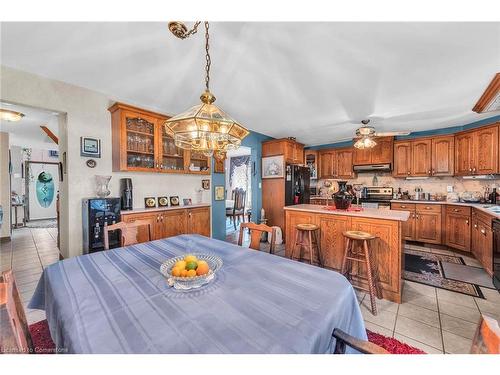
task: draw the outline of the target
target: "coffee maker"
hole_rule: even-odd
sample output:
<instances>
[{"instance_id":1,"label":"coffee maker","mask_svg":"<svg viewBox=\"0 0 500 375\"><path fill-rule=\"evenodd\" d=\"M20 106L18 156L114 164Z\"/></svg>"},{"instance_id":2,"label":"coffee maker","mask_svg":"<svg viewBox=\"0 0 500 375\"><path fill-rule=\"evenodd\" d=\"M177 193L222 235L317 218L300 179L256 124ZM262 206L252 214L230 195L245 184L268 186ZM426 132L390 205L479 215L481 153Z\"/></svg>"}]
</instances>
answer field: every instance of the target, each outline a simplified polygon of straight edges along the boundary
<instances>
[{"instance_id":1,"label":"coffee maker","mask_svg":"<svg viewBox=\"0 0 500 375\"><path fill-rule=\"evenodd\" d=\"M133 208L132 182L131 178L122 178L120 180L121 202L121 209L124 210L132 210Z\"/></svg>"},{"instance_id":2,"label":"coffee maker","mask_svg":"<svg viewBox=\"0 0 500 375\"><path fill-rule=\"evenodd\" d=\"M87 199L83 199L82 206L83 232L83 250L84 254L91 253L98 251L104 250L104 226L115 224L121 220L120 211L120 198L91 198ZM109 234L109 247L112 248L120 247L119 231L111 231Z\"/></svg>"}]
</instances>

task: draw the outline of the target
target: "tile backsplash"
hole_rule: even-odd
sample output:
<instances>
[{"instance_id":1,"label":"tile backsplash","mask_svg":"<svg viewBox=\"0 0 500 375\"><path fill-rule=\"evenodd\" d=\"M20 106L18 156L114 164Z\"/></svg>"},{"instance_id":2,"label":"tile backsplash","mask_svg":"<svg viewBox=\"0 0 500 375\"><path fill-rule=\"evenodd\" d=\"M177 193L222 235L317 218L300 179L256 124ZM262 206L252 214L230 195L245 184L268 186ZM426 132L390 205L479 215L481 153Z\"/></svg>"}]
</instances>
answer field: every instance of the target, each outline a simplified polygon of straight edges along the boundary
<instances>
[{"instance_id":1,"label":"tile backsplash","mask_svg":"<svg viewBox=\"0 0 500 375\"><path fill-rule=\"evenodd\" d=\"M424 192L447 194L447 186L453 186L455 192L476 191L483 193L486 187L490 188L495 187L500 188L500 179L490 180L470 180L459 177L433 177L426 179L410 180L395 178L387 173L377 173L378 186L388 186L393 187L396 192L400 186L402 191L409 191L410 195L413 194L415 187L422 187ZM367 186L373 186L374 173L362 173L355 179L348 180L349 185L357 183ZM317 184L318 188L322 187L325 180L319 180ZM334 183L332 188L337 189L337 184Z\"/></svg>"}]
</instances>

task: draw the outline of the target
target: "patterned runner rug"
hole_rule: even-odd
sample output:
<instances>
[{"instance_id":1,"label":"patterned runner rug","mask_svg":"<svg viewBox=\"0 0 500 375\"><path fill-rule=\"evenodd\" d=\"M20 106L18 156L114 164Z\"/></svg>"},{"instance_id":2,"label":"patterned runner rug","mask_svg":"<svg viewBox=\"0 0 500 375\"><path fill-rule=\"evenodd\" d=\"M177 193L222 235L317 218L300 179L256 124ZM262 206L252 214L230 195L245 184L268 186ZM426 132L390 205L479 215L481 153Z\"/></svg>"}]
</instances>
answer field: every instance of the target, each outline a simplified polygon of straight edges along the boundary
<instances>
[{"instance_id":1,"label":"patterned runner rug","mask_svg":"<svg viewBox=\"0 0 500 375\"><path fill-rule=\"evenodd\" d=\"M465 265L463 258L455 256L426 252L405 248L405 263L404 278L407 280L427 285L485 299L480 289L477 285L461 281L446 278L443 269L442 261L443 262Z\"/></svg>"}]
</instances>

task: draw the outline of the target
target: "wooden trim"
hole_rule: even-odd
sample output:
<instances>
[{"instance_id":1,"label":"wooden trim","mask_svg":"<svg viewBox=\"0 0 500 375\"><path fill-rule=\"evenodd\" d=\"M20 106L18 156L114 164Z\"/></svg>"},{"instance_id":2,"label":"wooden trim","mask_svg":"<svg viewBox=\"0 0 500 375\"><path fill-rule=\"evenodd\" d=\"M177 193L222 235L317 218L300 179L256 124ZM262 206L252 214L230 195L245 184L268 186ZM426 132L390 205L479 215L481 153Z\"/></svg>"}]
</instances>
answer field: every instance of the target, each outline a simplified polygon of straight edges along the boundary
<instances>
[{"instance_id":1,"label":"wooden trim","mask_svg":"<svg viewBox=\"0 0 500 375\"><path fill-rule=\"evenodd\" d=\"M41 125L40 128L41 128L43 132L45 132L48 137L56 144L58 144L58 137L47 127L43 125Z\"/></svg>"},{"instance_id":2,"label":"wooden trim","mask_svg":"<svg viewBox=\"0 0 500 375\"><path fill-rule=\"evenodd\" d=\"M119 109L130 111L141 114L147 116L159 117L163 119L169 119L171 116L152 111L133 106L118 102L117 102L107 109L112 113L113 113Z\"/></svg>"},{"instance_id":3,"label":"wooden trim","mask_svg":"<svg viewBox=\"0 0 500 375\"><path fill-rule=\"evenodd\" d=\"M482 113L487 106L495 96L499 93L500 89L500 73L496 73L495 75L482 95L474 106L472 110L478 113Z\"/></svg>"}]
</instances>

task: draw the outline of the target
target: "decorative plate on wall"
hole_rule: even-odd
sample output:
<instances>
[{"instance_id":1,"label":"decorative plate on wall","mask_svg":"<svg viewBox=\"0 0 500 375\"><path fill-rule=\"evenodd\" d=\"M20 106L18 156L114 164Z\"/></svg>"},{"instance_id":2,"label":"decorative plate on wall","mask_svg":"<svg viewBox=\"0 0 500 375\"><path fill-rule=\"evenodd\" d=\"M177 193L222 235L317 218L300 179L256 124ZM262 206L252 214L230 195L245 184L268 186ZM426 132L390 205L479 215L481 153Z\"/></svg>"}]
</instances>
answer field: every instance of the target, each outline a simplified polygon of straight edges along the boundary
<instances>
[{"instance_id":1,"label":"decorative plate on wall","mask_svg":"<svg viewBox=\"0 0 500 375\"><path fill-rule=\"evenodd\" d=\"M177 196L171 196L170 199L170 206L179 206L179 197Z\"/></svg>"}]
</instances>

